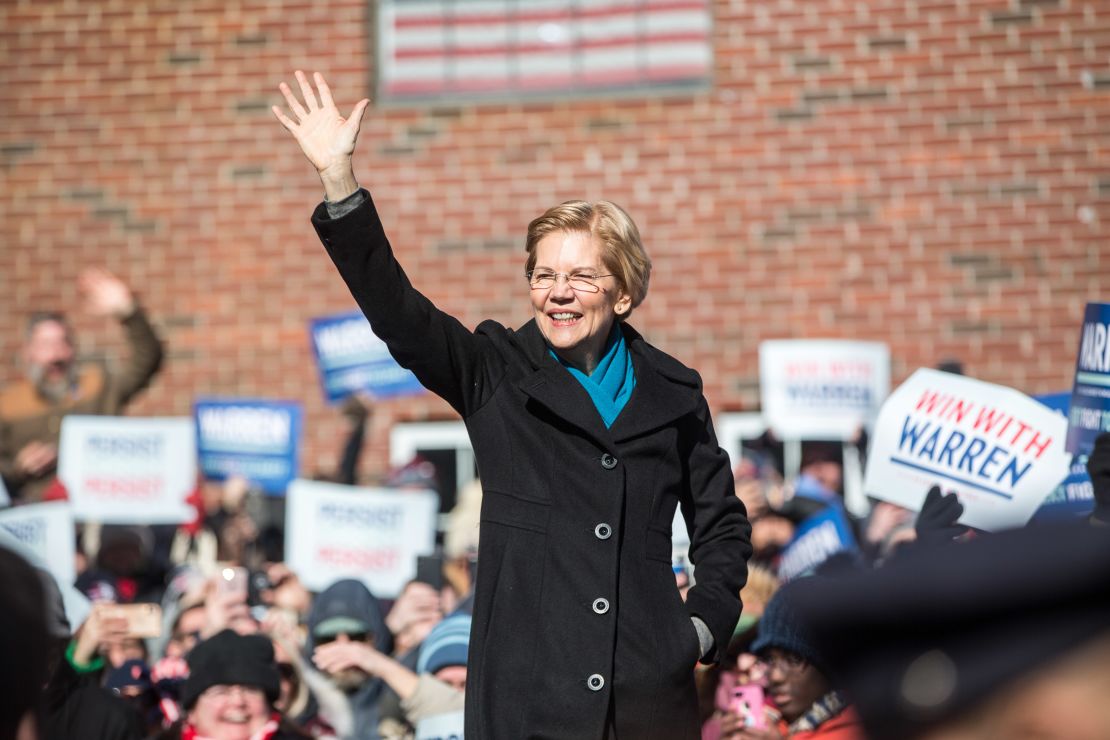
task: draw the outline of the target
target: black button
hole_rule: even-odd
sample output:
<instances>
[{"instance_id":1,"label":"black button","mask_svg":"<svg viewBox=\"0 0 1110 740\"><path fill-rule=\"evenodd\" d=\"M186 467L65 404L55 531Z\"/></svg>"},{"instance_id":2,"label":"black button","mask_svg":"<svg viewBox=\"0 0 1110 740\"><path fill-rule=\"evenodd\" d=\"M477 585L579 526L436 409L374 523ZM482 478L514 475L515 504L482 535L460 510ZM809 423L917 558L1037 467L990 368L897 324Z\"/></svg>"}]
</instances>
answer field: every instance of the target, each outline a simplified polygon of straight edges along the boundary
<instances>
[{"instance_id":1,"label":"black button","mask_svg":"<svg viewBox=\"0 0 1110 740\"><path fill-rule=\"evenodd\" d=\"M610 606L608 600L604 598L599 598L594 600L592 607L594 612L600 615L607 613Z\"/></svg>"},{"instance_id":2,"label":"black button","mask_svg":"<svg viewBox=\"0 0 1110 740\"><path fill-rule=\"evenodd\" d=\"M599 674L593 674L587 678L587 684L590 689L595 692L600 690L604 687L605 681L603 677Z\"/></svg>"},{"instance_id":3,"label":"black button","mask_svg":"<svg viewBox=\"0 0 1110 740\"><path fill-rule=\"evenodd\" d=\"M612 532L611 527L609 524L602 522L595 526L595 536L601 540L606 540L611 536Z\"/></svg>"},{"instance_id":4,"label":"black button","mask_svg":"<svg viewBox=\"0 0 1110 740\"><path fill-rule=\"evenodd\" d=\"M601 463L602 467L608 470L614 469L617 465L617 458L608 453L604 453L601 458Z\"/></svg>"}]
</instances>

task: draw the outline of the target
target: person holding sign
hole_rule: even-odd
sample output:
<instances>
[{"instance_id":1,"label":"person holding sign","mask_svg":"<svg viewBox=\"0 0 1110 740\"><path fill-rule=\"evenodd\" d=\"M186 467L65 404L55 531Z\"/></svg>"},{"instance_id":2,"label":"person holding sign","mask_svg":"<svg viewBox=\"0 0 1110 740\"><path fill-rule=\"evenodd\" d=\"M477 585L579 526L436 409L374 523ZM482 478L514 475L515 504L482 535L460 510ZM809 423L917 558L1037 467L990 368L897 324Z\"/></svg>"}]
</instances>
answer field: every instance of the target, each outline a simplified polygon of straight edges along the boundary
<instances>
[{"instance_id":1,"label":"person holding sign","mask_svg":"<svg viewBox=\"0 0 1110 740\"><path fill-rule=\"evenodd\" d=\"M371 326L400 364L414 372L424 386L447 400L466 422L483 482L481 537L466 698L466 736L475 738L568 737L698 738L694 665L716 662L738 621L751 528L734 489L727 454L718 447L699 375L646 342L626 321L646 295L651 266L632 218L611 202L570 201L549 209L528 226L522 295L530 298L533 318L516 331L486 320L472 332L417 291L395 259L370 196L356 181L351 160L367 99L342 118L322 75L314 75L315 86L298 70L299 99L284 82L280 87L289 110L272 109L319 173L326 195L311 221ZM683 604L671 568L671 524L680 504L690 533L695 582Z\"/></svg>"},{"instance_id":2,"label":"person holding sign","mask_svg":"<svg viewBox=\"0 0 1110 740\"><path fill-rule=\"evenodd\" d=\"M160 341L129 288L122 280L102 269L90 269L81 274L79 285L87 300L87 310L92 315L113 317L124 325L131 354L123 372L111 373L101 364L79 365L71 329L63 313L35 312L28 320L22 358L27 377L4 388L0 395L0 472L14 503L38 502L53 479L58 460L58 446L62 417L69 414L118 415L132 397L147 385L160 367L163 351Z\"/></svg>"}]
</instances>

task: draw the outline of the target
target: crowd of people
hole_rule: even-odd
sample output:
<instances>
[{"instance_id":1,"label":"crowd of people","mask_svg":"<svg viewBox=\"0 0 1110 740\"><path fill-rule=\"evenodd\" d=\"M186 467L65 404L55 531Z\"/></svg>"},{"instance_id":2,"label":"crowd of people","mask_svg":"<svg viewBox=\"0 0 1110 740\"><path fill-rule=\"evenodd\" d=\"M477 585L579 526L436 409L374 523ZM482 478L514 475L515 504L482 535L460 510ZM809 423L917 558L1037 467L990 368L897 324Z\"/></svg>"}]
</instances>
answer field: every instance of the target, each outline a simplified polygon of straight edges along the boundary
<instances>
[{"instance_id":1,"label":"crowd of people","mask_svg":"<svg viewBox=\"0 0 1110 740\"><path fill-rule=\"evenodd\" d=\"M0 738L418 738L421 723L445 718L461 731L468 662L479 487L463 492L449 532L443 584L410 581L394 601L380 600L359 580L340 580L319 593L311 593L283 561L281 530L248 507L246 480L204 484L199 504L205 516L188 526L84 526L80 530L76 582L64 584L0 547L0 579L11 596L2 681L15 702L0 724ZM1023 737L1105 738L1110 722L1098 696L1109 680L1110 622L1105 584L1110 572L1110 436L1102 436L1088 461L1098 505L1088 521L989 535L957 524L963 509L955 495L933 488L918 513L875 500L866 519L851 519L860 547L834 555L799 577L782 579L777 567L797 525L824 507L840 507L841 468L833 447L810 445L797 478L783 480L772 447L747 454L734 465L735 488L752 522L754 552L742 592L743 614L719 663L691 668L698 688L702 738ZM159 340L121 281L97 271L83 281L93 303L123 321L133 353L119 379L101 367L78 365L65 318L56 314L32 316L26 342L27 379L3 394L4 477L17 505L65 496L54 476L58 416L78 412L114 413L153 377L162 358ZM692 576L680 556L675 562L676 590L684 594ZM356 433L366 412L363 403L347 405ZM158 605L154 630L135 607ZM20 397L40 404L21 416ZM354 483L353 469L336 475Z\"/></svg>"},{"instance_id":2,"label":"crowd of people","mask_svg":"<svg viewBox=\"0 0 1110 740\"><path fill-rule=\"evenodd\" d=\"M785 479L770 436L732 464L718 445L697 374L648 344L624 320L646 295L650 265L633 221L613 203L567 202L549 210L529 225L527 278L535 319L517 332L486 322L472 333L417 293L393 258L368 192L358 187L349 162L367 100L342 119L321 76L296 75L304 102L281 86L292 117L274 110L318 170L327 195L312 221L371 324L401 362L465 417L484 481L461 493L443 540L440 571L411 579L394 599L381 599L361 580L343 578L314 593L285 561L280 510L257 505L248 480L204 481L195 493L196 520L182 526L80 525L74 582L62 582L21 555L18 541L0 528L0 589L4 595L1 738L180 738L184 740L276 740L284 738L418 738L495 737L772 739L1037 738L1092 740L1110 737L1110 715L1102 699L1110 683L1110 433L1099 437L1087 461L1096 508L1085 518L995 533L965 527L958 495L933 486L918 512L876 500L862 519L843 506L843 464L833 449L811 444L796 475ZM60 421L67 414L116 414L154 378L162 359L161 343L128 286L98 269L81 278L91 311L123 323L131 352L123 372L78 363L71 329L62 314L34 314L28 323L23 359L27 378L0 392L0 472L14 505L66 498L57 474ZM789 556L805 523L826 512L842 518L854 544L806 560ZM336 481L354 483L367 406L355 398L344 408L352 423ZM689 552L672 551L670 520L679 506L688 525Z\"/></svg>"}]
</instances>

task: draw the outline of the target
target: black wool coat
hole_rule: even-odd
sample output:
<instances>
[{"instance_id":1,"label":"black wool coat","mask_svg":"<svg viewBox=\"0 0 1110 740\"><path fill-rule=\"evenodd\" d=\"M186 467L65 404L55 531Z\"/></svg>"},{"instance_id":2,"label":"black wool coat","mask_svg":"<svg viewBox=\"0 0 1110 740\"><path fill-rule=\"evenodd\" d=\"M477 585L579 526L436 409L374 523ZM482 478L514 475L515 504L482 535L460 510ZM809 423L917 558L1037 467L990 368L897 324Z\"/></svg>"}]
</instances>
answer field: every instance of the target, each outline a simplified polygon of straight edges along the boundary
<instances>
[{"instance_id":1,"label":"black wool coat","mask_svg":"<svg viewBox=\"0 0 1110 740\"><path fill-rule=\"evenodd\" d=\"M464 418L476 455L483 491L480 546L467 686L466 737L472 740L540 738L600 738L610 722L621 739L699 738L693 669L701 654L691 615L699 616L714 634L716 655L727 646L740 612L739 591L746 579L751 529L734 488L728 456L718 447L698 374L652 346L623 324L638 384L621 414L607 430L586 391L551 355L534 320L515 332L489 320L472 332L416 292L394 257L370 198L354 211L332 220L322 203L313 214L314 226L358 304L399 363L412 370L427 388L447 400ZM671 523L680 504L689 529L695 582L683 604L671 569Z\"/></svg>"}]
</instances>

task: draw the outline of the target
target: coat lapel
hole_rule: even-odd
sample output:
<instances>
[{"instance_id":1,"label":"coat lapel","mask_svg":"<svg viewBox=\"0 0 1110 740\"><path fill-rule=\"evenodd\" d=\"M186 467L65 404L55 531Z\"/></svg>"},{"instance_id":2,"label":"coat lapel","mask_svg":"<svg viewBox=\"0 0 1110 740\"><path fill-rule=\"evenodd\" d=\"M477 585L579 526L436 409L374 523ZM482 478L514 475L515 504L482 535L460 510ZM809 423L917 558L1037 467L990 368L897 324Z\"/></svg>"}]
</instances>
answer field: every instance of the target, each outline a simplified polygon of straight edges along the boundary
<instances>
[{"instance_id":1,"label":"coat lapel","mask_svg":"<svg viewBox=\"0 0 1110 740\"><path fill-rule=\"evenodd\" d=\"M646 343L641 336L630 327L624 326L626 339L629 343L636 375L636 386L630 399L609 430L615 440L619 442L637 437L669 424L680 417L696 412L701 396L701 384L697 374L672 358Z\"/></svg>"},{"instance_id":2,"label":"coat lapel","mask_svg":"<svg viewBox=\"0 0 1110 740\"><path fill-rule=\"evenodd\" d=\"M611 447L611 436L588 394L578 381L550 355L545 341L533 319L514 334L516 342L533 366L533 371L515 383L518 389L560 418L587 433L606 447Z\"/></svg>"},{"instance_id":3,"label":"coat lapel","mask_svg":"<svg viewBox=\"0 0 1110 740\"><path fill-rule=\"evenodd\" d=\"M632 355L637 384L630 399L611 427L607 429L587 392L549 353L546 342L533 319L515 333L515 340L535 369L515 384L520 390L556 415L584 431L606 446L645 434L696 410L701 394L701 384L697 374L672 358L647 344L635 330L625 324L621 326Z\"/></svg>"}]
</instances>

